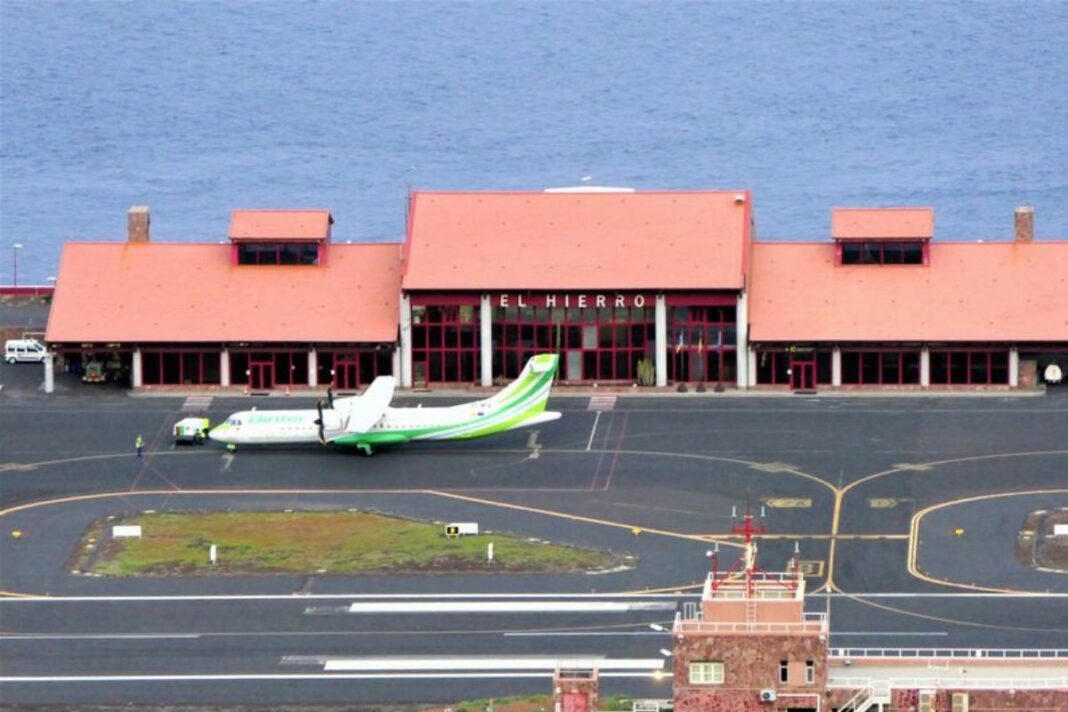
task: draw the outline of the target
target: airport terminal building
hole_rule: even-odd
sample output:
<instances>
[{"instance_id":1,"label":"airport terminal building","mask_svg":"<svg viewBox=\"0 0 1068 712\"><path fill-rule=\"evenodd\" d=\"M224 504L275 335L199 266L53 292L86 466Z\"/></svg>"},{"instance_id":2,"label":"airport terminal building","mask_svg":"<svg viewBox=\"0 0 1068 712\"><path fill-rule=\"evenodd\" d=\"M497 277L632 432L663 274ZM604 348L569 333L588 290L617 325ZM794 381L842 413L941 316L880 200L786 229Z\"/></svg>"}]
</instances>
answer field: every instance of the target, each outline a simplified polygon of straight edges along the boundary
<instances>
[{"instance_id":1,"label":"airport terminal building","mask_svg":"<svg viewBox=\"0 0 1068 712\"><path fill-rule=\"evenodd\" d=\"M238 388L256 391L326 387L354 391L382 374L395 374L403 387L488 386L515 377L530 354L549 351L561 353L560 383L792 390L1009 388L1034 386L1051 362L1068 368L1068 242L1034 241L1032 210L1017 209L1014 241L947 242L934 240L934 214L930 208L835 209L829 236L810 243L757 241L751 193L745 191L649 191L586 188L528 192L412 192L403 244L341 243L331 239L332 216L327 210L235 210L226 242L153 243L147 208L131 209L127 241L66 244L45 339L67 370L96 360L134 387Z\"/></svg>"}]
</instances>

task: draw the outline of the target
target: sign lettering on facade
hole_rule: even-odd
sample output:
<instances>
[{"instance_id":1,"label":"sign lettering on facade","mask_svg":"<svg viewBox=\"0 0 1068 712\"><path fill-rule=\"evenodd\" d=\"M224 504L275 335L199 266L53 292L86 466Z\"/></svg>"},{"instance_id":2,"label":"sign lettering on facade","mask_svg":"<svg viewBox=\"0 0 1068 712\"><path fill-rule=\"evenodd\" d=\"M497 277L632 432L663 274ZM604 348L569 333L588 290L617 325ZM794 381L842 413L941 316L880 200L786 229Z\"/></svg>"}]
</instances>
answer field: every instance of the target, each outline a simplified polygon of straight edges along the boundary
<instances>
[{"instance_id":1,"label":"sign lettering on facade","mask_svg":"<svg viewBox=\"0 0 1068 712\"><path fill-rule=\"evenodd\" d=\"M652 298L642 294L573 293L553 294L515 294L502 293L492 296L496 306L506 308L514 307L519 308L537 307L548 308L619 308L634 307L641 308L652 303Z\"/></svg>"}]
</instances>

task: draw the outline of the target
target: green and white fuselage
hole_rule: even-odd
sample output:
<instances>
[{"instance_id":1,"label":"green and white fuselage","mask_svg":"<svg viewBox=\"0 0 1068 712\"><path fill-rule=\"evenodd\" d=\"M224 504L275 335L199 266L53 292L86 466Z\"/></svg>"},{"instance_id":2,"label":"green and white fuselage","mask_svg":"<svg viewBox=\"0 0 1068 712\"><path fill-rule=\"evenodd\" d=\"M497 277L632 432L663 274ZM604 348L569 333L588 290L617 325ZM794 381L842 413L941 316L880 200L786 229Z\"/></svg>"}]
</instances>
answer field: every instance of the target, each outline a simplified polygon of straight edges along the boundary
<instances>
[{"instance_id":1,"label":"green and white fuselage","mask_svg":"<svg viewBox=\"0 0 1068 712\"><path fill-rule=\"evenodd\" d=\"M318 410L252 410L235 413L210 432L211 439L230 444L273 444L320 443L356 447L368 453L378 446L425 440L459 440L481 437L558 419L561 414L545 410L558 362L557 354L541 354L530 359L518 379L490 398L447 407L389 407L394 385L392 377L378 377L362 396L335 400L333 408Z\"/></svg>"}]
</instances>

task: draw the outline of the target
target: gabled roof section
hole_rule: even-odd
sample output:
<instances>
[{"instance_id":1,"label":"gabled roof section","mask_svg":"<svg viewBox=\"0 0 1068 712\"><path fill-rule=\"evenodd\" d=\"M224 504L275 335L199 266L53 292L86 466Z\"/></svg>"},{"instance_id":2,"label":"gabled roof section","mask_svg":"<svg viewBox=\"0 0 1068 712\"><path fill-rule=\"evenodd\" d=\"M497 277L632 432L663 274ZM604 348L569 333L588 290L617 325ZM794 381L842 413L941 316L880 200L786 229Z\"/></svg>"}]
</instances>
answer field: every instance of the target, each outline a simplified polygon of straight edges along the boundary
<instances>
[{"instance_id":1,"label":"gabled roof section","mask_svg":"<svg viewBox=\"0 0 1068 712\"><path fill-rule=\"evenodd\" d=\"M330 210L311 209L307 210L233 210L228 237L233 241L319 241L328 240L330 236L330 227L334 222Z\"/></svg>"},{"instance_id":2,"label":"gabled roof section","mask_svg":"<svg viewBox=\"0 0 1068 712\"><path fill-rule=\"evenodd\" d=\"M753 276L750 303L751 340L757 342L977 342L1068 342L1068 242L932 243L930 265L905 267L836 266L833 244L754 243Z\"/></svg>"},{"instance_id":3,"label":"gabled roof section","mask_svg":"<svg viewBox=\"0 0 1068 712\"><path fill-rule=\"evenodd\" d=\"M699 192L417 192L412 197L403 288L407 290L635 290L640 289L731 290L743 288L750 232L751 196L747 191L711 191Z\"/></svg>"},{"instance_id":4,"label":"gabled roof section","mask_svg":"<svg viewBox=\"0 0 1068 712\"><path fill-rule=\"evenodd\" d=\"M928 240L933 237L934 209L929 207L911 208L836 208L832 210L832 220L831 235L833 240Z\"/></svg>"},{"instance_id":5,"label":"gabled roof section","mask_svg":"<svg viewBox=\"0 0 1068 712\"><path fill-rule=\"evenodd\" d=\"M45 340L53 343L334 342L394 342L399 321L400 244L333 244L326 264L315 266L239 266L232 264L230 244L107 243L68 243L64 248Z\"/></svg>"}]
</instances>

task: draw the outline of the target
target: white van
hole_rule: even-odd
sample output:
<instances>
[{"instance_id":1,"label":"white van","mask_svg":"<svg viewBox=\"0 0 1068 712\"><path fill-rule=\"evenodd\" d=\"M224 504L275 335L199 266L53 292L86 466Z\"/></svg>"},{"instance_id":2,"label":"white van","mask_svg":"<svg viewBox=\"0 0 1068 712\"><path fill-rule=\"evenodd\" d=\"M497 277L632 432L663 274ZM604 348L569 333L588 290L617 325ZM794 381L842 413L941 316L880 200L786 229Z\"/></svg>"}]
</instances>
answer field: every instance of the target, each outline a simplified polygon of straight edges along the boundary
<instances>
[{"instance_id":1,"label":"white van","mask_svg":"<svg viewBox=\"0 0 1068 712\"><path fill-rule=\"evenodd\" d=\"M9 364L13 364L17 362L30 362L39 363L45 361L46 350L44 346L39 342L33 339L19 339L5 341L5 359Z\"/></svg>"}]
</instances>

